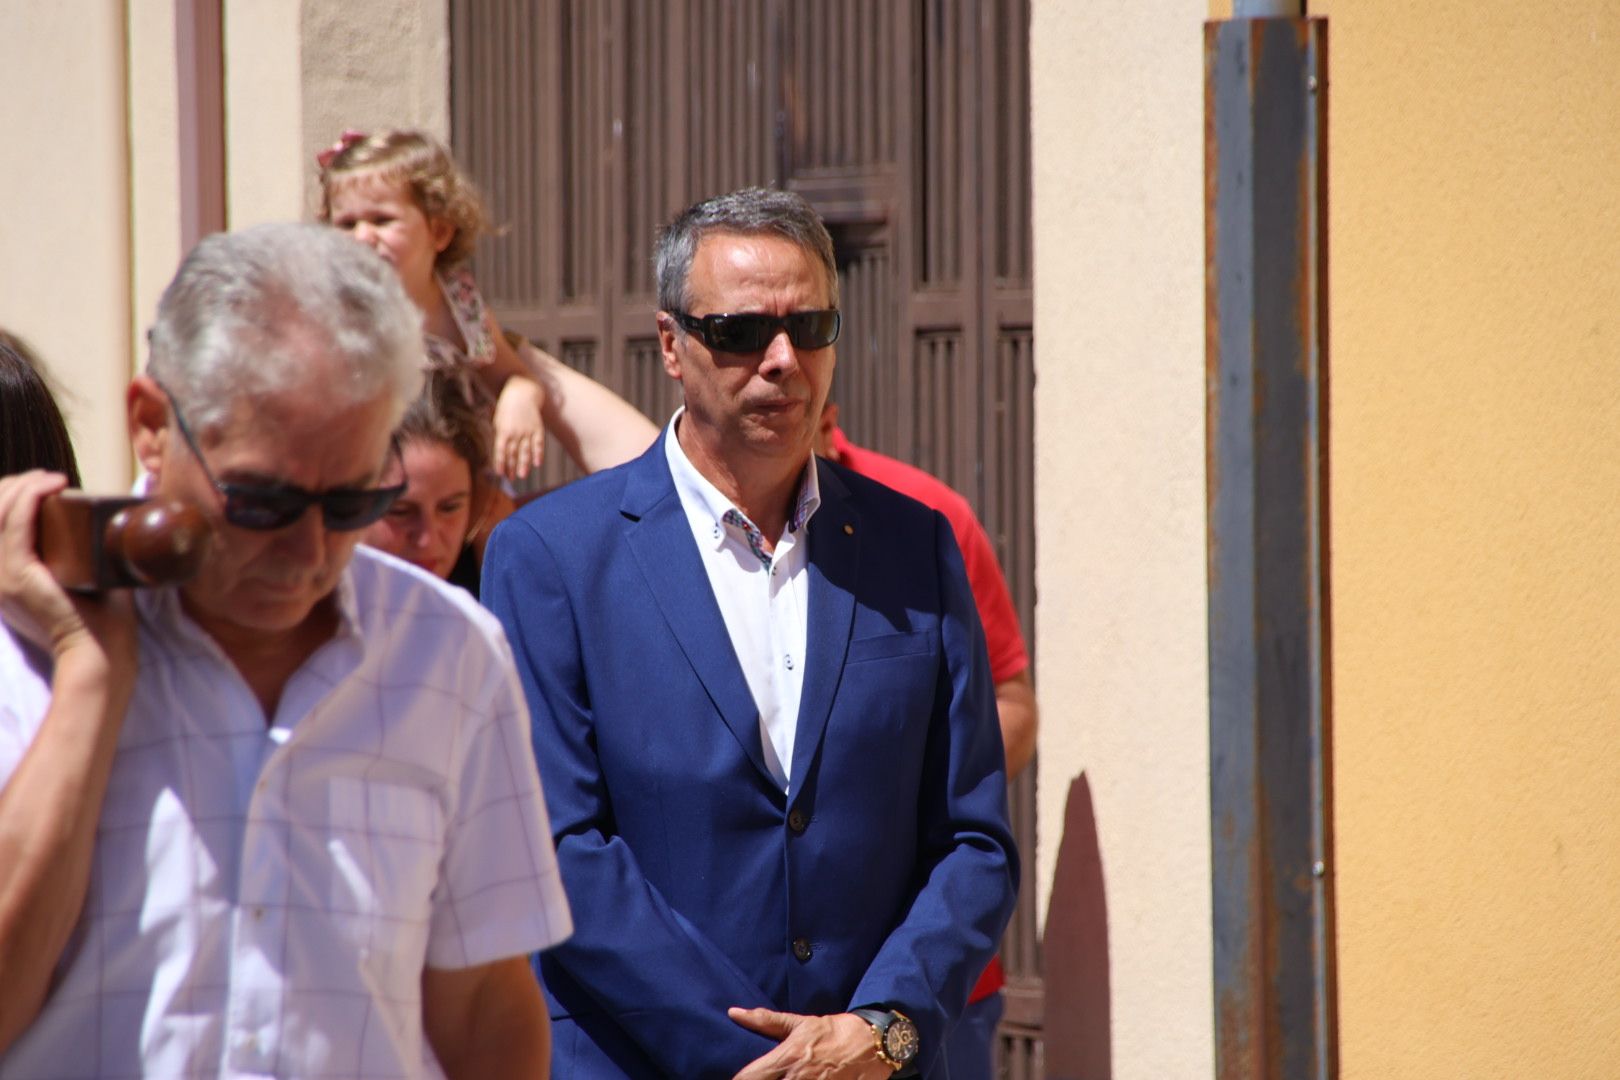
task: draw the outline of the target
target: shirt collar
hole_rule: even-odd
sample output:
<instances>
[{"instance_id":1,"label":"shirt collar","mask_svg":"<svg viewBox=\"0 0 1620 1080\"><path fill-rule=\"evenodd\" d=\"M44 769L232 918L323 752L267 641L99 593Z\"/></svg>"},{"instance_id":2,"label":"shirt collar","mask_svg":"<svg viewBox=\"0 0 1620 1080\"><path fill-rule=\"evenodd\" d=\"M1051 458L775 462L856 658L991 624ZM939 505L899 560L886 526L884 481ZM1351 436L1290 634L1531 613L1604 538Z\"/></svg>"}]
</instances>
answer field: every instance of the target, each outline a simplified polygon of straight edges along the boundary
<instances>
[{"instance_id":1,"label":"shirt collar","mask_svg":"<svg viewBox=\"0 0 1620 1080\"><path fill-rule=\"evenodd\" d=\"M736 509L747 520L747 515L733 505L691 462L680 445L676 433L676 427L685 410L682 405L675 412L665 430L665 454L678 495L699 540L717 549L724 543L726 526L722 524L726 511ZM820 505L819 480L813 454L807 459L787 527L789 533L798 534L803 530Z\"/></svg>"}]
</instances>

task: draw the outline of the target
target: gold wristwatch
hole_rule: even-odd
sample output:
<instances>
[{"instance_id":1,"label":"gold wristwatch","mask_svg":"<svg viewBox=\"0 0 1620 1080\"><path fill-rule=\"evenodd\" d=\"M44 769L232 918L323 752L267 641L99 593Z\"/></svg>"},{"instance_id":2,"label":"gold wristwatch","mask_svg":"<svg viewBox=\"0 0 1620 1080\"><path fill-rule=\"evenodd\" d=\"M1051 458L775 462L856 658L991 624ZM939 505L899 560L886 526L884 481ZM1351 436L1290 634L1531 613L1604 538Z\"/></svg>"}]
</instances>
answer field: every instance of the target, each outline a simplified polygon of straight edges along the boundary
<instances>
[{"instance_id":1,"label":"gold wristwatch","mask_svg":"<svg viewBox=\"0 0 1620 1080\"><path fill-rule=\"evenodd\" d=\"M919 1030L910 1018L895 1010L876 1008L857 1008L850 1011L872 1026L878 1057L896 1070L896 1075L907 1075L920 1050Z\"/></svg>"}]
</instances>

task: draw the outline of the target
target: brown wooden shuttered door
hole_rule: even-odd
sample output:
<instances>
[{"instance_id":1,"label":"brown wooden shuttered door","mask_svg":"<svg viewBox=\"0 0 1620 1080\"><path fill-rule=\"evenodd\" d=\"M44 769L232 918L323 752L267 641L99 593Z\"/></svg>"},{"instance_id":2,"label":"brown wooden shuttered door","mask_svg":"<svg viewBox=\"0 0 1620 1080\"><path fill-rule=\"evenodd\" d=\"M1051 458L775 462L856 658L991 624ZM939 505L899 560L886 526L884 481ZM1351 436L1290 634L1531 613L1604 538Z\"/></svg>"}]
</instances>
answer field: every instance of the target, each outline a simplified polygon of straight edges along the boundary
<instances>
[{"instance_id":1,"label":"brown wooden shuttered door","mask_svg":"<svg viewBox=\"0 0 1620 1080\"><path fill-rule=\"evenodd\" d=\"M838 249L845 321L835 393L853 441L912 462L944 478L972 502L998 550L1026 633L1033 631L1033 382L1028 53L1028 0L451 0L454 151L485 190L508 233L483 245L474 270L503 322L612 387L662 424L679 402L678 388L662 371L654 333L653 240L659 223L698 198L749 184L787 186L805 194L826 218ZM1040 1076L1040 952L1033 891L1025 890L1007 937L1008 1007L1001 1043L1001 1076ZM1029 877L1036 847L1033 767L1013 786L1012 813ZM553 444L541 482L554 486L576 475Z\"/></svg>"}]
</instances>

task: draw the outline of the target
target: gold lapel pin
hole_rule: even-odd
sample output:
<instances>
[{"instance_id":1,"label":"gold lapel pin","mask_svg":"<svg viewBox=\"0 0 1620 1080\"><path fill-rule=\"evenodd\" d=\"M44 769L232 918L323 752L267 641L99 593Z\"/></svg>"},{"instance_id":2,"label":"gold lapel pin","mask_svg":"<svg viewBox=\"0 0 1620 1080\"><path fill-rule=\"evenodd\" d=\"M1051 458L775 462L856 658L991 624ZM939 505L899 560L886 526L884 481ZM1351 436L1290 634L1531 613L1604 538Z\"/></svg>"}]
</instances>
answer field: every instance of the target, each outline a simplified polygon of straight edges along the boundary
<instances>
[{"instance_id":1,"label":"gold lapel pin","mask_svg":"<svg viewBox=\"0 0 1620 1080\"><path fill-rule=\"evenodd\" d=\"M843 530L846 535L853 535L855 530L852 524L847 523L843 525Z\"/></svg>"}]
</instances>

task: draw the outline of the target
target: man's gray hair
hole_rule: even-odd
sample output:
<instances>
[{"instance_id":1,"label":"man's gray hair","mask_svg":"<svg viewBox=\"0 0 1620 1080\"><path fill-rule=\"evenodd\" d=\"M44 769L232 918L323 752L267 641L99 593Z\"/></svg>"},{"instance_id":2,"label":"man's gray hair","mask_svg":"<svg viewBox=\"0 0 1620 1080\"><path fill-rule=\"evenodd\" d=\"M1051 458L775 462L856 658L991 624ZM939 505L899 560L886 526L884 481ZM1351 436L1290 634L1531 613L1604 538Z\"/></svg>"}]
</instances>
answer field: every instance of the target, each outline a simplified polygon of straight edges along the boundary
<instances>
[{"instance_id":1,"label":"man's gray hair","mask_svg":"<svg viewBox=\"0 0 1620 1080\"><path fill-rule=\"evenodd\" d=\"M832 240L818 213L798 193L757 187L750 187L701 201L683 211L659 233L655 259L659 309L686 312L692 300L686 291L689 274L700 241L711 232L778 236L795 244L819 262L827 279L829 304L838 307L838 280Z\"/></svg>"},{"instance_id":2,"label":"man's gray hair","mask_svg":"<svg viewBox=\"0 0 1620 1080\"><path fill-rule=\"evenodd\" d=\"M341 407L389 396L394 400L391 428L420 389L424 359L421 314L408 298L394 269L367 247L327 225L264 224L233 233L212 235L197 243L162 296L151 332L147 373L173 395L191 425L201 432L226 423L238 401L287 391L316 381L323 398ZM327 362L313 362L313 349Z\"/></svg>"}]
</instances>

